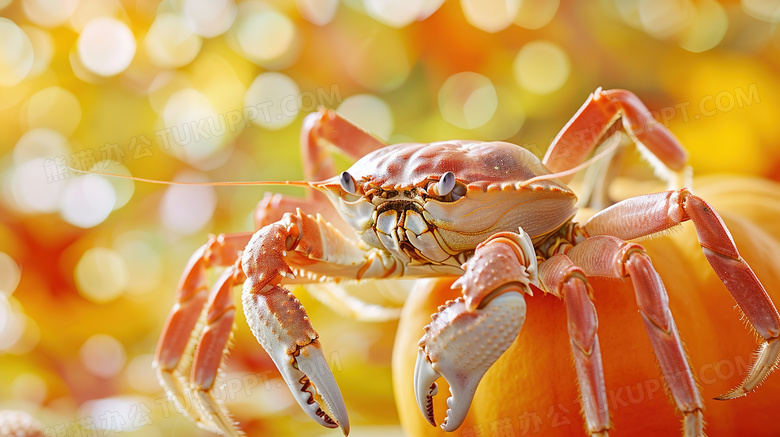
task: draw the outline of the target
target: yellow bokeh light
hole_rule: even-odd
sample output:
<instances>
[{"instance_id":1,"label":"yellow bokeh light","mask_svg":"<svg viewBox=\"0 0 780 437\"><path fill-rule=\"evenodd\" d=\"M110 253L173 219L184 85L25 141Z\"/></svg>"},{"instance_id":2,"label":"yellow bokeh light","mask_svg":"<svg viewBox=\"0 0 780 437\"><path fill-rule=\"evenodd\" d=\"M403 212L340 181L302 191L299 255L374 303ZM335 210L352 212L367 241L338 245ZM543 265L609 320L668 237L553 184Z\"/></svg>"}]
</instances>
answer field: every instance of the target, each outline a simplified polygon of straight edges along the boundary
<instances>
[{"instance_id":1,"label":"yellow bokeh light","mask_svg":"<svg viewBox=\"0 0 780 437\"><path fill-rule=\"evenodd\" d=\"M40 339L40 331L36 322L31 318L22 312L22 307L16 299L0 292L0 353L4 352L19 355L26 354L35 347Z\"/></svg>"},{"instance_id":2,"label":"yellow bokeh light","mask_svg":"<svg viewBox=\"0 0 780 437\"><path fill-rule=\"evenodd\" d=\"M144 39L144 47L151 62L162 68L178 68L188 64L193 61L200 51L202 45L201 38L191 31L180 15L173 13L163 13L156 17Z\"/></svg>"},{"instance_id":3,"label":"yellow bokeh light","mask_svg":"<svg viewBox=\"0 0 780 437\"><path fill-rule=\"evenodd\" d=\"M153 367L153 354L140 354L131 359L126 368L125 376L128 384L136 390L145 393L158 393L160 388L158 380Z\"/></svg>"},{"instance_id":4,"label":"yellow bokeh light","mask_svg":"<svg viewBox=\"0 0 780 437\"><path fill-rule=\"evenodd\" d=\"M79 2L78 0L22 0L22 6L26 16L31 22L44 27L54 27L59 25L68 20L75 10Z\"/></svg>"},{"instance_id":5,"label":"yellow bokeh light","mask_svg":"<svg viewBox=\"0 0 780 437\"><path fill-rule=\"evenodd\" d=\"M760 20L774 23L780 21L780 0L741 0L742 8L746 13Z\"/></svg>"},{"instance_id":6,"label":"yellow bokeh light","mask_svg":"<svg viewBox=\"0 0 780 437\"><path fill-rule=\"evenodd\" d=\"M68 58L70 62L71 68L75 77L87 83L100 84L106 82L106 77L97 74L85 66L80 56L77 46L74 46L68 55Z\"/></svg>"},{"instance_id":7,"label":"yellow bokeh light","mask_svg":"<svg viewBox=\"0 0 780 437\"><path fill-rule=\"evenodd\" d=\"M163 262L158 251L147 242L148 235L140 231L131 231L119 236L115 241L113 246L119 254L123 257L129 276L135 279L127 284L126 293L130 296L141 296L156 291L161 283L163 276Z\"/></svg>"},{"instance_id":8,"label":"yellow bokeh light","mask_svg":"<svg viewBox=\"0 0 780 437\"><path fill-rule=\"evenodd\" d=\"M116 375L122 370L126 360L126 354L123 346L117 339L111 336L103 334L96 334L87 339L81 347L79 353L81 361L85 368L95 375L106 378Z\"/></svg>"},{"instance_id":9,"label":"yellow bokeh light","mask_svg":"<svg viewBox=\"0 0 780 437\"><path fill-rule=\"evenodd\" d=\"M105 179L113 188L115 195L115 200L112 210L116 210L127 204L135 191L135 181L122 178L110 177ZM89 171L99 172L103 171L110 170L111 174L118 175L133 176L126 166L116 161L110 160L105 160L98 162L89 169Z\"/></svg>"},{"instance_id":10,"label":"yellow bokeh light","mask_svg":"<svg viewBox=\"0 0 780 437\"><path fill-rule=\"evenodd\" d=\"M497 108L498 100L495 88L490 80L485 76L472 72L463 72L450 76L444 83L439 91L438 98L440 112L446 121L456 126L466 129L475 129L487 123L493 116Z\"/></svg>"},{"instance_id":11,"label":"yellow bokeh light","mask_svg":"<svg viewBox=\"0 0 780 437\"><path fill-rule=\"evenodd\" d=\"M123 259L117 252L104 248L96 247L87 250L78 261L75 270L75 278L79 292L84 298L97 303L105 303L120 297L127 285L128 279L126 266Z\"/></svg>"},{"instance_id":12,"label":"yellow bokeh light","mask_svg":"<svg viewBox=\"0 0 780 437\"><path fill-rule=\"evenodd\" d=\"M695 16L691 26L682 33L681 37L680 46L692 52L702 52L713 48L719 44L727 32L728 26L728 16L724 8L716 0L701 0L696 6Z\"/></svg>"},{"instance_id":13,"label":"yellow bokeh light","mask_svg":"<svg viewBox=\"0 0 780 437\"><path fill-rule=\"evenodd\" d=\"M520 96L513 88L507 87L497 86L496 91L498 98L497 108L493 117L484 125L475 130L476 137L486 140L504 140L508 139L517 133L525 123L526 117L525 109L521 101ZM520 142L521 146L525 147L528 145Z\"/></svg>"},{"instance_id":14,"label":"yellow bokeh light","mask_svg":"<svg viewBox=\"0 0 780 437\"><path fill-rule=\"evenodd\" d=\"M556 91L564 85L569 77L571 67L569 59L565 51L555 44L547 41L534 41L523 46L516 57L513 66L514 77L520 86L527 90L537 94L548 94Z\"/></svg>"},{"instance_id":15,"label":"yellow bokeh light","mask_svg":"<svg viewBox=\"0 0 780 437\"><path fill-rule=\"evenodd\" d=\"M36 158L22 163L15 167L11 177L10 190L12 205L20 211L28 213L53 213L60 209L61 196L67 187L67 183L53 183L47 180L46 170L47 166L46 160L42 158Z\"/></svg>"},{"instance_id":16,"label":"yellow bokeh light","mask_svg":"<svg viewBox=\"0 0 780 437\"><path fill-rule=\"evenodd\" d=\"M409 57L404 41L395 29L378 27L373 29L365 35L361 34L360 43L353 46L345 47L339 55L344 59L346 66L346 73L357 82L375 92L387 92L396 89L404 84L410 74L411 68Z\"/></svg>"},{"instance_id":17,"label":"yellow bokeh light","mask_svg":"<svg viewBox=\"0 0 780 437\"><path fill-rule=\"evenodd\" d=\"M233 23L236 17L238 10L233 0L184 0L182 8L182 13L186 22L192 31L206 38L213 38L227 31Z\"/></svg>"},{"instance_id":18,"label":"yellow bokeh light","mask_svg":"<svg viewBox=\"0 0 780 437\"><path fill-rule=\"evenodd\" d=\"M38 375L31 373L22 373L13 380L10 387L11 391L15 397L39 405L43 403L46 399L48 389L45 381Z\"/></svg>"},{"instance_id":19,"label":"yellow bokeh light","mask_svg":"<svg viewBox=\"0 0 780 437\"><path fill-rule=\"evenodd\" d=\"M26 114L26 122L28 129L45 128L56 130L66 137L70 136L76 128L81 119L81 107L77 98L70 91L57 86L42 89L29 99Z\"/></svg>"},{"instance_id":20,"label":"yellow bokeh light","mask_svg":"<svg viewBox=\"0 0 780 437\"><path fill-rule=\"evenodd\" d=\"M70 19L70 26L78 33L82 32L88 23L93 20L100 17L122 17L127 15L119 0L79 0L79 5L73 13Z\"/></svg>"},{"instance_id":21,"label":"yellow bokeh light","mask_svg":"<svg viewBox=\"0 0 780 437\"><path fill-rule=\"evenodd\" d=\"M21 211L32 212L56 212L59 208L60 197L65 188L65 184L55 180L50 169L56 168L58 162L63 166L69 150L69 143L62 134L51 129L40 128L28 131L20 137L13 150L13 160L16 165L11 171L10 183L6 187L5 195L10 197L11 205Z\"/></svg>"},{"instance_id":22,"label":"yellow bokeh light","mask_svg":"<svg viewBox=\"0 0 780 437\"><path fill-rule=\"evenodd\" d=\"M225 146L227 137L223 135L214 135L215 127L221 129L224 119L219 117L215 112L208 98L199 91L191 88L185 88L171 94L163 111L163 120L166 127L166 139L169 143L165 149L176 156L200 168L202 163L204 164Z\"/></svg>"},{"instance_id":23,"label":"yellow bokeh light","mask_svg":"<svg viewBox=\"0 0 780 437\"><path fill-rule=\"evenodd\" d=\"M212 186L187 186L175 185L167 188L161 202L159 210L163 225L171 231L181 235L192 234L201 230L211 219L217 205L217 194ZM208 182L199 173L188 172L178 176L173 180L195 182Z\"/></svg>"},{"instance_id":24,"label":"yellow bokeh light","mask_svg":"<svg viewBox=\"0 0 780 437\"><path fill-rule=\"evenodd\" d=\"M261 74L256 77L246 92L244 99L244 107L247 114L247 122L261 126L267 129L276 130L287 126L295 120L300 110L299 98L301 94L298 85L291 78L281 73L272 72Z\"/></svg>"},{"instance_id":25,"label":"yellow bokeh light","mask_svg":"<svg viewBox=\"0 0 780 437\"><path fill-rule=\"evenodd\" d=\"M90 228L96 226L104 221L114 208L116 200L116 193L112 185L105 178L95 175L89 174L87 175L79 176L69 182L62 196L60 203L60 214L64 221L80 228Z\"/></svg>"},{"instance_id":26,"label":"yellow bokeh light","mask_svg":"<svg viewBox=\"0 0 780 437\"><path fill-rule=\"evenodd\" d=\"M41 336L40 329L37 322L31 317L22 313L16 313L13 321L18 328L19 336L14 343L8 346L5 350L9 353L17 355L22 355L30 353L38 344Z\"/></svg>"},{"instance_id":27,"label":"yellow bokeh light","mask_svg":"<svg viewBox=\"0 0 780 437\"><path fill-rule=\"evenodd\" d=\"M15 290L21 277L21 271L16 261L7 254L3 252L0 252L0 294L11 295Z\"/></svg>"},{"instance_id":28,"label":"yellow bokeh light","mask_svg":"<svg viewBox=\"0 0 780 437\"><path fill-rule=\"evenodd\" d=\"M132 32L126 24L113 18L101 17L89 22L80 35L77 44L79 59L85 68L92 72L101 76L113 76L122 72L129 66L135 54L136 48L136 42Z\"/></svg>"},{"instance_id":29,"label":"yellow bokeh light","mask_svg":"<svg viewBox=\"0 0 780 437\"><path fill-rule=\"evenodd\" d=\"M676 34L682 31L690 26L695 18L696 12L694 7L690 0L640 0L638 4L638 12L641 23L647 33L657 38L666 38Z\"/></svg>"},{"instance_id":30,"label":"yellow bokeh light","mask_svg":"<svg viewBox=\"0 0 780 437\"><path fill-rule=\"evenodd\" d=\"M333 18L338 8L339 0L295 0L295 3L299 12L306 20L315 25L322 26L329 23Z\"/></svg>"},{"instance_id":31,"label":"yellow bokeh light","mask_svg":"<svg viewBox=\"0 0 780 437\"><path fill-rule=\"evenodd\" d=\"M32 45L34 56L33 64L29 72L28 77L34 77L39 75L45 71L49 66L54 53L55 48L53 39L50 34L46 31L30 25L26 25L21 28L29 38Z\"/></svg>"},{"instance_id":32,"label":"yellow bokeh light","mask_svg":"<svg viewBox=\"0 0 780 437\"><path fill-rule=\"evenodd\" d=\"M299 52L300 40L296 26L287 16L265 3L253 1L249 1L241 4L239 8L239 16L230 30L230 34L238 49L243 53L246 58L260 66L277 69L291 65L297 58Z\"/></svg>"},{"instance_id":33,"label":"yellow bokeh light","mask_svg":"<svg viewBox=\"0 0 780 437\"><path fill-rule=\"evenodd\" d=\"M12 21L6 18L0 17L0 47L3 47L0 51L0 86L10 87L15 85L22 81L28 74L33 66L34 58L33 47L29 38L22 29Z\"/></svg>"},{"instance_id":34,"label":"yellow bokeh light","mask_svg":"<svg viewBox=\"0 0 780 437\"><path fill-rule=\"evenodd\" d=\"M27 99L38 87L33 85L33 81L23 81L12 87L7 87L0 85L0 110L5 110L13 107L22 101ZM0 150L2 150L2 145L0 145Z\"/></svg>"},{"instance_id":35,"label":"yellow bokeh light","mask_svg":"<svg viewBox=\"0 0 780 437\"><path fill-rule=\"evenodd\" d=\"M156 75L149 86L148 95L149 102L154 112L158 115L162 116L170 98L175 92L186 89L192 88L192 83L188 75L177 71L166 70L161 72Z\"/></svg>"},{"instance_id":36,"label":"yellow bokeh light","mask_svg":"<svg viewBox=\"0 0 780 437\"><path fill-rule=\"evenodd\" d=\"M461 5L467 21L472 25L486 32L494 33L504 29L513 23L520 9L520 0L461 0Z\"/></svg>"},{"instance_id":37,"label":"yellow bokeh light","mask_svg":"<svg viewBox=\"0 0 780 437\"><path fill-rule=\"evenodd\" d=\"M0 337L3 337L11 325L12 319L14 312L13 308L9 299L5 294L0 294ZM8 342L4 340L0 340L0 348Z\"/></svg>"},{"instance_id":38,"label":"yellow bokeh light","mask_svg":"<svg viewBox=\"0 0 780 437\"><path fill-rule=\"evenodd\" d=\"M552 20L559 7L560 0L521 0L518 12L515 18L514 23L527 29L538 29L543 27Z\"/></svg>"},{"instance_id":39,"label":"yellow bokeh light","mask_svg":"<svg viewBox=\"0 0 780 437\"><path fill-rule=\"evenodd\" d=\"M14 163L18 165L30 160L38 158L46 159L66 155L70 148L67 139L59 132L51 129L43 128L38 129L32 129L22 135L17 142L14 148L13 153Z\"/></svg>"},{"instance_id":40,"label":"yellow bokeh light","mask_svg":"<svg viewBox=\"0 0 780 437\"><path fill-rule=\"evenodd\" d=\"M433 2L424 0L411 0L402 2L391 0L364 0L364 5L369 15L375 19L389 26L400 28L408 25L417 20L425 17L430 14L429 9L437 8L441 5L442 1Z\"/></svg>"},{"instance_id":41,"label":"yellow bokeh light","mask_svg":"<svg viewBox=\"0 0 780 437\"><path fill-rule=\"evenodd\" d=\"M392 134L394 127L394 121L391 109L383 100L375 96L366 94L361 94L348 97L338 106L337 111L351 121L362 128L376 135L383 140L387 141Z\"/></svg>"},{"instance_id":42,"label":"yellow bokeh light","mask_svg":"<svg viewBox=\"0 0 780 437\"><path fill-rule=\"evenodd\" d=\"M245 71L238 72L234 65L223 56L213 52L202 52L191 66L190 81L200 84L199 91L208 98L215 112L224 118L228 113L241 107L247 88L239 74L247 74ZM225 134L236 133L236 122L232 120ZM253 72L256 67L246 63L247 67ZM221 132L225 129L217 129Z\"/></svg>"}]
</instances>

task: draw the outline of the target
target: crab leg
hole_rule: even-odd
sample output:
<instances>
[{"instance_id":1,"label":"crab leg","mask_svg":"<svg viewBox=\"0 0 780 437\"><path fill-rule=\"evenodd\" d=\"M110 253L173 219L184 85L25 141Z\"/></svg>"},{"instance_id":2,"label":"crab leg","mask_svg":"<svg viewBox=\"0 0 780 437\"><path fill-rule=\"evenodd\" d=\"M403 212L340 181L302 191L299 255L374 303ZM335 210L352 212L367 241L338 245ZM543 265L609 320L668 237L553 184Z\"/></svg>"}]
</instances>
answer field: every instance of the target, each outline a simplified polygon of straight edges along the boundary
<instances>
[{"instance_id":1,"label":"crab leg","mask_svg":"<svg viewBox=\"0 0 780 437\"><path fill-rule=\"evenodd\" d=\"M563 298L566 306L569 336L579 384L583 409L588 433L593 436L606 437L610 426L608 404L599 342L597 334L598 320L595 307L591 299L592 291L583 270L578 267L565 254L557 254L541 264L539 273L541 282L548 292Z\"/></svg>"},{"instance_id":2,"label":"crab leg","mask_svg":"<svg viewBox=\"0 0 780 437\"><path fill-rule=\"evenodd\" d=\"M689 219L693 222L703 251L708 261L758 334L765 340L761 345L756 359L742 384L716 399L730 399L744 395L754 389L780 363L780 316L774 304L753 271L741 257L729 232L719 215L703 200L685 189L641 196L623 201L593 216L585 225L586 232L590 235L610 234L623 239L633 239L664 231Z\"/></svg>"},{"instance_id":3,"label":"crab leg","mask_svg":"<svg viewBox=\"0 0 780 437\"><path fill-rule=\"evenodd\" d=\"M648 152L643 154L658 171L665 167L673 171L682 171L687 161L687 154L682 146L669 130L655 120L645 105L631 92L624 90L602 90L600 88L591 94L586 102L570 120L553 141L542 162L553 172L568 170L584 162L590 152L604 140L607 133L618 120L622 118L624 129L642 152ZM564 182L569 182L574 175L561 178Z\"/></svg>"},{"instance_id":4,"label":"crab leg","mask_svg":"<svg viewBox=\"0 0 780 437\"><path fill-rule=\"evenodd\" d=\"M668 296L662 281L643 247L635 243L628 243L616 237L610 236L596 236L587 239L570 250L567 254L573 262L582 268L586 275L619 278L630 276L633 281L638 307L653 348L668 386L678 408L683 414L683 428L685 437L702 436L703 425L702 416L703 405L697 388L672 315L668 305Z\"/></svg>"},{"instance_id":5,"label":"crab leg","mask_svg":"<svg viewBox=\"0 0 780 437\"><path fill-rule=\"evenodd\" d=\"M357 159L385 146L384 142L346 119L334 111L324 108L317 112L310 114L305 118L302 130L301 139L302 147L308 149L308 156L315 159L304 163L306 173L318 178L323 179L334 175L331 157L322 156L328 147L338 147L353 159Z\"/></svg>"},{"instance_id":6,"label":"crab leg","mask_svg":"<svg viewBox=\"0 0 780 437\"><path fill-rule=\"evenodd\" d=\"M225 270L216 282L210 295L205 314L205 326L202 331L196 347L190 377L190 386L187 394L192 394L196 407L200 413L201 421L209 424L222 434L230 436L243 435L233 424L223 403L218 402L213 393L214 384L221 366L229 348L229 340L233 329L236 309L233 303L232 288L245 280L237 260L237 263Z\"/></svg>"},{"instance_id":7,"label":"crab leg","mask_svg":"<svg viewBox=\"0 0 780 437\"><path fill-rule=\"evenodd\" d=\"M317 181L329 178L337 173L330 150L337 147L351 158L357 159L386 145L385 143L331 110L323 108L317 112L307 115L304 120L301 132L301 151L305 178L309 181ZM307 189L306 200L267 192L259 203L255 211L255 227L259 229L280 219L284 213L302 208L311 210L316 209L332 223L338 223L340 219L325 195L318 191Z\"/></svg>"},{"instance_id":8,"label":"crab leg","mask_svg":"<svg viewBox=\"0 0 780 437\"><path fill-rule=\"evenodd\" d=\"M289 291L281 286L282 282L313 282L321 279L385 277L390 276L396 271L395 261L383 255L375 249L363 250L318 216L314 218L299 211L295 214L285 214L280 221L267 226L255 233L245 250L240 265L245 277L242 301L248 324L261 346L267 351L288 384L302 409L315 421L329 428L340 427L346 435L349 431L349 422L341 394L323 353L316 333L303 306Z\"/></svg>"},{"instance_id":9,"label":"crab leg","mask_svg":"<svg viewBox=\"0 0 780 437\"><path fill-rule=\"evenodd\" d=\"M458 428L465 418L479 382L485 373L513 342L523 325L526 307L523 293L530 293L529 283L538 284L536 268L536 256L530 238L521 230L519 234L505 233L495 234L477 247L472 258L464 264L465 274L453 284L453 288L462 288L463 296L440 307L438 312L432 316L432 322L425 327L425 334L420 341L414 380L415 393L418 406L431 425L436 426L432 398L438 393L437 379L442 376L450 386L451 397L447 399L448 410L441 426L445 431L453 431Z\"/></svg>"},{"instance_id":10,"label":"crab leg","mask_svg":"<svg viewBox=\"0 0 780 437\"><path fill-rule=\"evenodd\" d=\"M240 252L252 236L250 232L236 234L222 234L216 237L212 236L207 243L198 249L192 256L182 275L176 294L176 302L169 315L156 348L154 362L158 378L167 393L174 401L179 410L200 425L209 428L213 425L197 411L187 406L187 400L191 400L189 386L185 376L190 370L191 358L196 339L200 332L196 327L208 299L207 268L214 266L226 266L235 262Z\"/></svg>"}]
</instances>

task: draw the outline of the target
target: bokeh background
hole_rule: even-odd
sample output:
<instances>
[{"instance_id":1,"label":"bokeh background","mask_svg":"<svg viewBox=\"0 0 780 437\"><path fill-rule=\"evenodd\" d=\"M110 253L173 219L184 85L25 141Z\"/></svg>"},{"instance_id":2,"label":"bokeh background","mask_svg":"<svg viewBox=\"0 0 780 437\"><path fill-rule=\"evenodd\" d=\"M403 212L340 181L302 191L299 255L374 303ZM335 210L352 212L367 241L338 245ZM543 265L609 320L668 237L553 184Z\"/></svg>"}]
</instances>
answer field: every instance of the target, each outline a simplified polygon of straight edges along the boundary
<instances>
[{"instance_id":1,"label":"bokeh background","mask_svg":"<svg viewBox=\"0 0 780 437\"><path fill-rule=\"evenodd\" d=\"M165 180L192 181L297 180L302 179L298 135L303 116L321 106L333 108L389 142L426 141L459 138L511 141L542 155L550 141L596 87L629 89L639 96L688 148L696 175L735 173L780 180L778 109L780 105L780 0L605 0L561 5L557 0L415 1L363 0L236 1L232 0L0 0L0 408L22 409L35 416L52 436L109 435L119 432L142 436L206 435L175 411L158 385L151 368L153 346L173 301L176 282L191 253L205 242L208 234L252 229L252 210L266 189L254 187L198 187L164 186L72 173L67 167ZM327 307L302 288L296 290L318 329L350 412L354 435L403 436L394 402L390 365L396 322L359 322ZM337 435L314 424L300 411L271 363L239 318L222 395L249 435ZM410 284L379 284L383 304L399 307ZM622 172L640 180L652 178L652 170L631 155Z\"/></svg>"}]
</instances>

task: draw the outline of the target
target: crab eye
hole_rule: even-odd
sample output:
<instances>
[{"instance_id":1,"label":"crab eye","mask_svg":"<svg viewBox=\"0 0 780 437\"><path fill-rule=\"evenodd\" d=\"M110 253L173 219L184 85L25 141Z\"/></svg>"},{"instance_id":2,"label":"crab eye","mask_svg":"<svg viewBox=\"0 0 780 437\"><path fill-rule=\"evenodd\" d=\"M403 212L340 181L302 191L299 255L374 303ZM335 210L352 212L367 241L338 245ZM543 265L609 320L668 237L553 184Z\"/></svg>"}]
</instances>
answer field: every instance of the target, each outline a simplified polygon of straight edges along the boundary
<instances>
[{"instance_id":1,"label":"crab eye","mask_svg":"<svg viewBox=\"0 0 780 437\"><path fill-rule=\"evenodd\" d=\"M356 194L356 187L354 178L346 171L345 171L340 174L339 182L343 190L351 194Z\"/></svg>"},{"instance_id":2,"label":"crab eye","mask_svg":"<svg viewBox=\"0 0 780 437\"><path fill-rule=\"evenodd\" d=\"M454 173L449 171L442 175L437 185L437 191L439 196L446 196L455 188L456 184L456 179Z\"/></svg>"},{"instance_id":3,"label":"crab eye","mask_svg":"<svg viewBox=\"0 0 780 437\"><path fill-rule=\"evenodd\" d=\"M454 187L454 188L451 193L451 197L453 201L455 201L465 196L467 190L465 186L460 184L459 184Z\"/></svg>"}]
</instances>

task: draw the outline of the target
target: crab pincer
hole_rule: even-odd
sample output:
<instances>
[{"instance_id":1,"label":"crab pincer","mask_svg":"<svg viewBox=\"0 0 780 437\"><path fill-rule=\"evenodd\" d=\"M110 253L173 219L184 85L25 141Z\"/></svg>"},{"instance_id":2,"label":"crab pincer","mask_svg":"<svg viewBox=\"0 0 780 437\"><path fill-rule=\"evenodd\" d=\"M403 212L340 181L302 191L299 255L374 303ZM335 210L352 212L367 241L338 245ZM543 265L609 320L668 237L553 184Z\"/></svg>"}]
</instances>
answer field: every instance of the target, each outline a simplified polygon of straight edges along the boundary
<instances>
[{"instance_id":1,"label":"crab pincer","mask_svg":"<svg viewBox=\"0 0 780 437\"><path fill-rule=\"evenodd\" d=\"M536 282L536 260L530 239L521 229L520 234L508 233L497 234L476 248L475 255L463 266L467 273L453 284L454 288L462 287L464 295L441 306L438 312L432 316L432 322L424 328L425 334L418 344L419 348L414 377L415 396L421 412L431 425L436 426L433 408L433 398L438 392L437 378L443 377L449 383L451 396L447 400L448 410L441 426L444 431L455 431L465 418L479 383L486 372L514 341L524 322L526 313L526 303L522 293L530 293L529 283Z\"/></svg>"},{"instance_id":2,"label":"crab pincer","mask_svg":"<svg viewBox=\"0 0 780 437\"><path fill-rule=\"evenodd\" d=\"M346 436L349 432L349 421L341 392L329 367L318 339L319 335L314 329L302 304L290 291L278 284L280 277L294 278L294 273L283 259L284 250L265 250L276 245L282 247L299 237L294 226L277 225L270 225L256 235L257 245L252 245L244 254L242 264L247 275L242 299L244 311L251 330L258 341L274 362L301 408L315 421L321 425L330 428L340 427ZM259 257L260 252L266 256Z\"/></svg>"},{"instance_id":3,"label":"crab pincer","mask_svg":"<svg viewBox=\"0 0 780 437\"><path fill-rule=\"evenodd\" d=\"M324 355L316 332L313 328L299 300L283 287L271 286L262 293L244 293L243 302L250 328L260 344L267 352L279 370L301 408L316 422L328 428L340 427L346 436L349 432L349 421L341 393Z\"/></svg>"},{"instance_id":4,"label":"crab pincer","mask_svg":"<svg viewBox=\"0 0 780 437\"><path fill-rule=\"evenodd\" d=\"M525 300L519 292L508 292L494 299L484 308L473 311L468 310L462 297L442 306L430 325L426 326L426 333L420 342L414 377L415 394L419 408L430 424L436 426L433 408L433 398L438 392L437 379L442 377L449 383L451 396L447 400L448 410L441 426L444 431L453 431L458 428L465 418L480 380L488 369L513 342L525 319Z\"/></svg>"}]
</instances>

